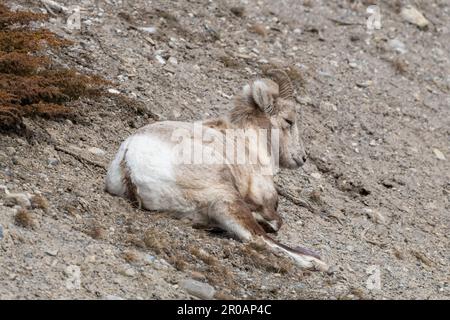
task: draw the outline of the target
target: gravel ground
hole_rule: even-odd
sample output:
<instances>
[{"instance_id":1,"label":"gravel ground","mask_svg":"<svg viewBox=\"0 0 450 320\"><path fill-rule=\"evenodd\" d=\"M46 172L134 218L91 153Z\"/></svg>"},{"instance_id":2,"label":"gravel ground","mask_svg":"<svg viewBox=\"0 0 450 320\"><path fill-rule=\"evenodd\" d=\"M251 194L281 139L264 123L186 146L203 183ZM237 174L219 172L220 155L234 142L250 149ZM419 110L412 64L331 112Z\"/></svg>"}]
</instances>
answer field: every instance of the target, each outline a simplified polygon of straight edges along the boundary
<instances>
[{"instance_id":1,"label":"gravel ground","mask_svg":"<svg viewBox=\"0 0 450 320\"><path fill-rule=\"evenodd\" d=\"M366 8L377 1L309 1L305 0L261 1L126 1L60 0L61 5L81 7L81 29L70 29L65 22L67 15L56 13L45 26L75 44L52 56L61 64L100 75L116 83L113 91L94 101L84 100L72 105L80 111L75 120L27 120L28 127L36 134L33 140L14 135L0 135L0 298L65 299L180 299L185 298L332 299L450 299L450 247L449 243L450 149L450 7L447 1L411 1L430 22L426 30L406 21L400 13L403 1L380 1L381 29L368 32ZM104 193L104 167L111 160L121 141L141 126L159 119L190 120L218 115L230 109L232 96L248 81L261 75L264 68L275 65L289 68L301 109L302 132L310 160L298 171L283 170L277 179L287 197L280 197L280 210L285 222L276 238L285 242L315 249L332 266L329 272L305 272L294 267L290 261L263 253L229 238L226 234L194 229L188 221L135 209L128 202ZM6 1L11 7L39 11L45 8L36 1ZM313 209L295 205L297 197L311 202ZM17 213L31 199L32 207L20 217ZM191 280L201 281L199 293L192 289Z\"/></svg>"}]
</instances>

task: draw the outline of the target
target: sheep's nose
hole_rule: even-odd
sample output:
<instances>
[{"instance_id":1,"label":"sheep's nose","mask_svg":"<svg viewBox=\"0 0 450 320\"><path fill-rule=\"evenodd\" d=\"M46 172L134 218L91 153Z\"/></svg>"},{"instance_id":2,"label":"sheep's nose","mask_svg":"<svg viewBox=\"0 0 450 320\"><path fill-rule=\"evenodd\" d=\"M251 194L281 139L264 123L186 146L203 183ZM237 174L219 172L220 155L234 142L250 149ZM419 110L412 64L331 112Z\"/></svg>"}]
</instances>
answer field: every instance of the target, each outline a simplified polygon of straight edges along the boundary
<instances>
[{"instance_id":1,"label":"sheep's nose","mask_svg":"<svg viewBox=\"0 0 450 320\"><path fill-rule=\"evenodd\" d=\"M301 166L305 164L307 160L307 154L305 152L301 152L301 153L294 157L293 157L296 163Z\"/></svg>"}]
</instances>

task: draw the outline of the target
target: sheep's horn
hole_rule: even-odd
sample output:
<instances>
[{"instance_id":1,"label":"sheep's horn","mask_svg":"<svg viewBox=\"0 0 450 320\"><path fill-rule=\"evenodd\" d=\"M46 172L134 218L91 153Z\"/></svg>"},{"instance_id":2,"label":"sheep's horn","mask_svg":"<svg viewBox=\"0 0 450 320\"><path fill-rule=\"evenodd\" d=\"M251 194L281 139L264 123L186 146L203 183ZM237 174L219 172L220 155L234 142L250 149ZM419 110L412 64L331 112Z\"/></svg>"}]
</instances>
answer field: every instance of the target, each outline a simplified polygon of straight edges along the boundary
<instances>
[{"instance_id":1,"label":"sheep's horn","mask_svg":"<svg viewBox=\"0 0 450 320\"><path fill-rule=\"evenodd\" d=\"M278 69L272 69L267 71L267 73L279 86L279 96L284 99L292 99L293 97L294 89L290 79L286 72L282 70Z\"/></svg>"}]
</instances>

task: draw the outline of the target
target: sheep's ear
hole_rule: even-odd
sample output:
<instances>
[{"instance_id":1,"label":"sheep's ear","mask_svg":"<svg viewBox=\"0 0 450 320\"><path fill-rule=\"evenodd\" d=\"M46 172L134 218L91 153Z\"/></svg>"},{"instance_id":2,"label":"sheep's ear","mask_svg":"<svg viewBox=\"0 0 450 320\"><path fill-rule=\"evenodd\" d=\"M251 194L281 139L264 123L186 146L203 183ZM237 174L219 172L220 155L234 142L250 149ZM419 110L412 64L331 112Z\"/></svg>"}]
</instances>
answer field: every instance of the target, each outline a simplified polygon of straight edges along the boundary
<instances>
[{"instance_id":1,"label":"sheep's ear","mask_svg":"<svg viewBox=\"0 0 450 320\"><path fill-rule=\"evenodd\" d=\"M257 106L263 111L271 115L274 111L274 101L275 97L278 93L278 85L272 82L272 80L270 84L268 81L260 80L256 80L252 85L252 97Z\"/></svg>"}]
</instances>

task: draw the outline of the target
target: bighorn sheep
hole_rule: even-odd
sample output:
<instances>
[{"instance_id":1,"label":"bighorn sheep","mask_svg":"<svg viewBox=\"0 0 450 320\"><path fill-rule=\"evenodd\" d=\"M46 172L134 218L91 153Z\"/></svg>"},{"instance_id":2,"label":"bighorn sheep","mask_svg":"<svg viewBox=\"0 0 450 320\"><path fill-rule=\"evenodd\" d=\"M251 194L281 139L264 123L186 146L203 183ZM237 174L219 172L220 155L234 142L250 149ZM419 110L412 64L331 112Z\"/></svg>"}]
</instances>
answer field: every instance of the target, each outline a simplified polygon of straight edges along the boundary
<instances>
[{"instance_id":1,"label":"bighorn sheep","mask_svg":"<svg viewBox=\"0 0 450 320\"><path fill-rule=\"evenodd\" d=\"M265 170L269 167L271 174L276 167L275 155L279 156L280 167L294 169L303 165L307 158L299 134L297 119L296 105L293 99L293 87L286 73L280 70L269 70L268 75L273 79L259 79L245 86L235 99L235 105L227 117L207 120L194 123L171 121L156 122L140 129L122 143L116 156L109 167L106 179L106 191L112 194L128 198L139 206L149 210L172 212L182 215L188 215L198 222L216 226L232 234L242 241L262 241L268 248L288 255L302 268L325 270L327 265L317 256L308 250L299 248L293 249L282 244L270 237L266 232L277 232L282 223L281 216L277 213L278 197L272 175ZM239 153L236 134L230 141L227 134L231 131L246 135L261 130L278 137L278 141L260 139L255 143L245 139L243 153L257 156L257 162L236 163L233 152L224 155L225 143L231 142L231 149ZM180 146L187 150L194 150L194 157L207 154L214 162L196 161L181 161Z\"/></svg>"}]
</instances>

